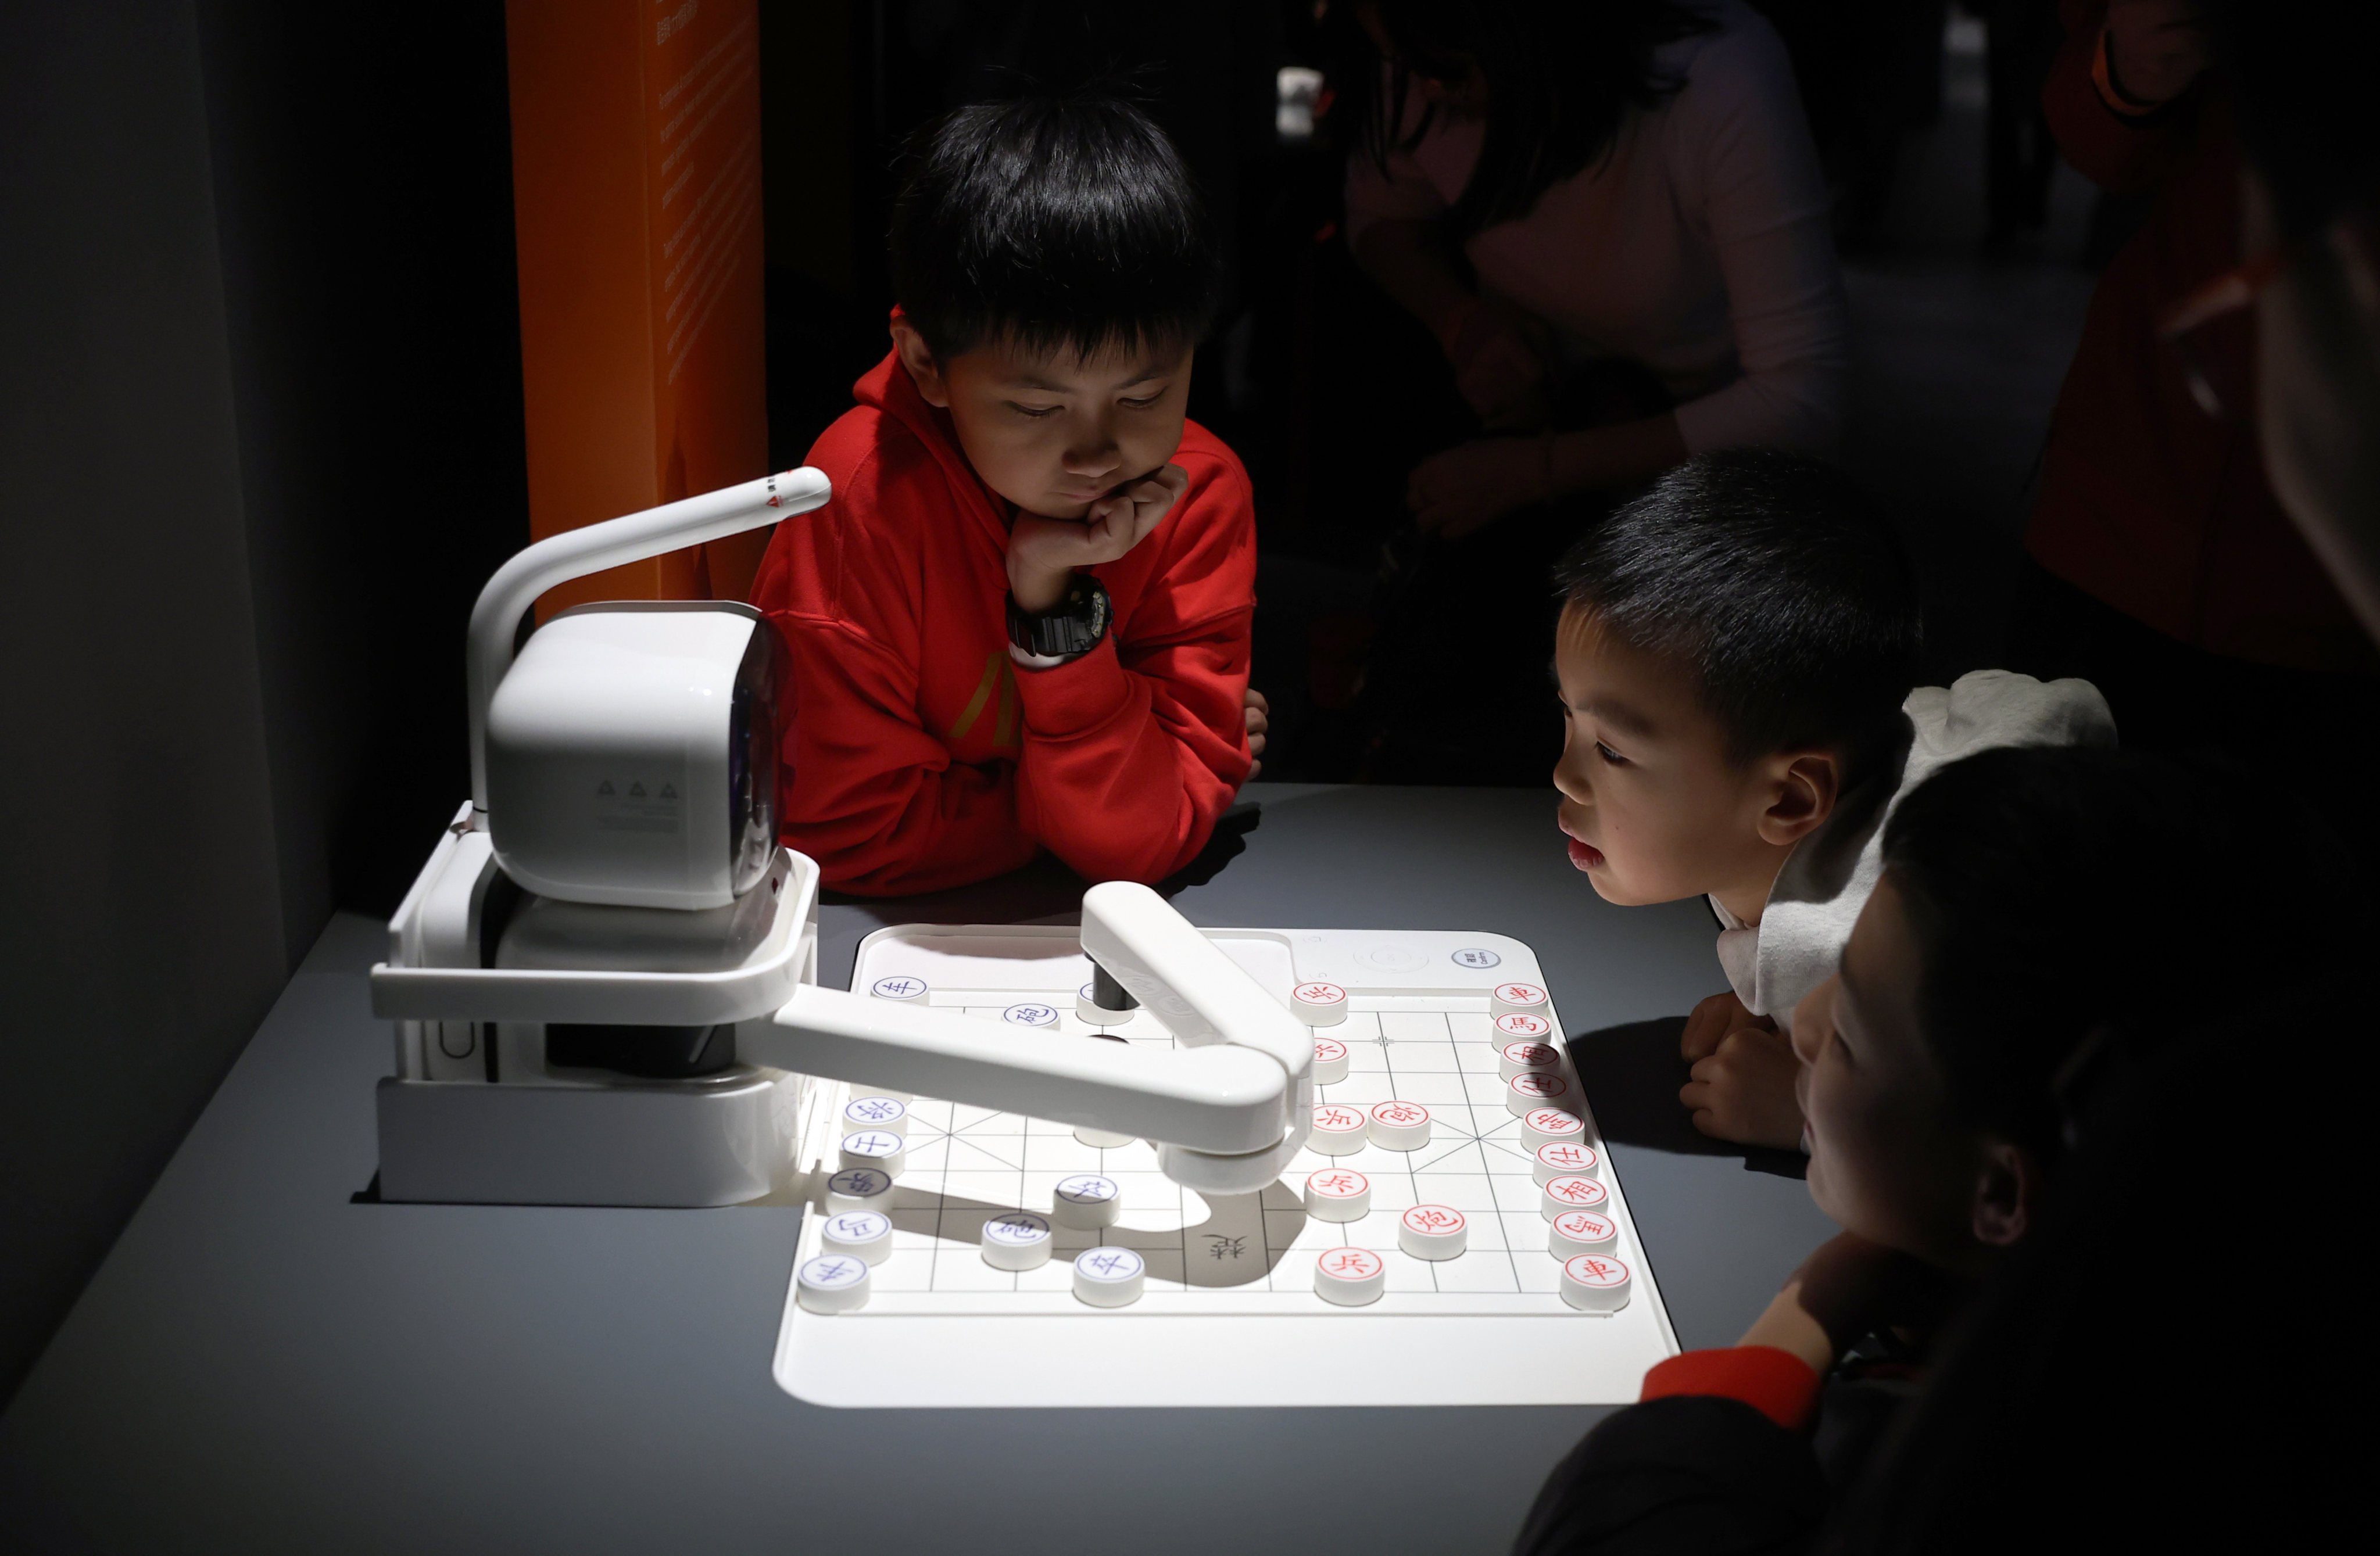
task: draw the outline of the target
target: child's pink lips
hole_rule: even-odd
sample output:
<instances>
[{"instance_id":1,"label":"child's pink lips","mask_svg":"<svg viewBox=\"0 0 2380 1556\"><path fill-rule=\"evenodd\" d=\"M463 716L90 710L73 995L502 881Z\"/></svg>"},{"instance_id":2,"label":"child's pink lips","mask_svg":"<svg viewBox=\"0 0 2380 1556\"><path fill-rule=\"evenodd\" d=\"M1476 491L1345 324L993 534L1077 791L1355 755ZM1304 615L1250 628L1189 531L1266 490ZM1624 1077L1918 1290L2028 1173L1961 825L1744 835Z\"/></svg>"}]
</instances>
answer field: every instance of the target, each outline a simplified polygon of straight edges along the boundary
<instances>
[{"instance_id":1,"label":"child's pink lips","mask_svg":"<svg viewBox=\"0 0 2380 1556\"><path fill-rule=\"evenodd\" d=\"M1582 870L1589 870L1600 866L1604 862L1604 857L1600 850L1580 839L1572 837L1568 844L1569 857L1575 867Z\"/></svg>"}]
</instances>

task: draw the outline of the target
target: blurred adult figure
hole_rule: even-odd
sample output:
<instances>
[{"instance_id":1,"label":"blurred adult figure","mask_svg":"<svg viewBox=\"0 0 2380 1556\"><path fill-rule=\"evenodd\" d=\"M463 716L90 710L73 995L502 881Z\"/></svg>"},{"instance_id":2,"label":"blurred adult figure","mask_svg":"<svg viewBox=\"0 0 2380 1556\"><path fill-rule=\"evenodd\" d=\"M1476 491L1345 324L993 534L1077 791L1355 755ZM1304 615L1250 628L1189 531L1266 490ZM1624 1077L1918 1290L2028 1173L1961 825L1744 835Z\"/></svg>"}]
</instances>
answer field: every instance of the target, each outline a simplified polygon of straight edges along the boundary
<instances>
[{"instance_id":1,"label":"blurred adult figure","mask_svg":"<svg viewBox=\"0 0 2380 1556\"><path fill-rule=\"evenodd\" d=\"M1846 367L1844 308L1828 227L1828 199L1784 50L1768 24L1739 0L1371 0L1360 9L1384 57L1382 90L1348 172L1348 230L1357 261L1439 338L1464 396L1489 432L1536 435L1477 440L1424 462L1414 476L1423 525L1458 537L1528 501L1644 480L1699 452L1751 444L1829 452L1839 434ZM1641 367L1676 407L1573 430L1553 430L1566 380L1611 361Z\"/></svg>"},{"instance_id":2,"label":"blurred adult figure","mask_svg":"<svg viewBox=\"0 0 2380 1556\"><path fill-rule=\"evenodd\" d=\"M2233 83L2210 66L2208 32L2199 0L2062 0L2067 37L2044 95L2051 123L2070 163L2112 193L2154 192L2145 223L2111 260L2097 289L2051 423L2008 655L2009 667L2043 677L2083 676L2106 692L2127 745L2171 751L2213 748L2290 778L2317 810L2358 843L2372 832L2362 796L2380 751L2380 662L2347 602L2276 500L2253 412L2258 325L2248 309L2216 306L2242 285L2242 183Z\"/></svg>"},{"instance_id":3,"label":"blurred adult figure","mask_svg":"<svg viewBox=\"0 0 2380 1556\"><path fill-rule=\"evenodd\" d=\"M1750 444L1829 453L1839 438L1846 370L1844 308L1829 226L1828 195L1784 48L1767 22L1740 0L1359 0L1357 14L1382 57L1359 116L1346 183L1347 232L1358 264L1434 334L1483 434L1420 461L1406 497L1422 536L1453 545L1419 566L1415 596L1386 627L1387 777L1456 781L1540 781L1551 752L1510 735L1543 694L1529 674L1545 657L1545 570L1609 492L1646 480L1695 452Z\"/></svg>"}]
</instances>

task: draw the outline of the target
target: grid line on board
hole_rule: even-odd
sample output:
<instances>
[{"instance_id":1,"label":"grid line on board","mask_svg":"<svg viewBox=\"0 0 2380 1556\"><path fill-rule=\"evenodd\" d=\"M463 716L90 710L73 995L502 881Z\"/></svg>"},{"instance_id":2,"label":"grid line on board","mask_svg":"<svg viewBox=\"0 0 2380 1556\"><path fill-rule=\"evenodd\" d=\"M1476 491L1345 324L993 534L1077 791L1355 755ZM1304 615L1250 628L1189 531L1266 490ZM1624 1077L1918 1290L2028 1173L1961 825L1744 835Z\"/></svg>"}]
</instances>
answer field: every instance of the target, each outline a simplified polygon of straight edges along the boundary
<instances>
[{"instance_id":1,"label":"grid line on board","mask_svg":"<svg viewBox=\"0 0 2380 1556\"><path fill-rule=\"evenodd\" d=\"M1317 1033L1347 1042L1355 1058L1345 1080L1316 1090L1317 1100L1366 1107L1394 1098L1430 1108L1433 1138L1420 1152L1396 1152L1370 1144L1352 1158L1301 1152L1269 1194L1212 1204L1157 1174L1148 1147L1090 1147L1066 1127L919 1097L912 1114L913 1148L934 1157L924 1182L905 1173L900 1188L931 1195L935 1208L922 1287L894 1270L885 1296L1014 1298L1026 1309L1066 1289L1055 1271L1088 1246L1131 1246L1149 1260L1150 1291L1222 1297L1229 1311L1253 1297L1302 1305L1311 1297L1312 1260L1331 1247L1361 1247L1391 1258L1391 1293L1446 1300L1449 1314L1476 1309L1481 1298L1552 1297L1559 1287L1558 1262L1539 1272L1529 1253L1547 1234L1536 1208L1534 1159L1518 1138L1521 1121L1504 1107L1491 1031L1477 996L1373 1002L1357 995L1340 1027ZM1048 1213L1036 1183L1072 1171L1095 1171L1127 1185L1122 1223L1110 1230L1063 1229L1060 1246L1038 1278L983 1267L978 1248L980 1213L953 1200ZM1414 1202L1453 1203L1472 1221L1472 1245L1459 1260L1421 1260L1401 1253L1395 1221ZM1308 1173L1330 1164L1352 1165L1376 1181L1373 1214L1352 1224L1324 1223L1305 1216L1296 1189ZM1061 1028L1017 1032L1020 1041L1094 1033L1050 991L936 990L933 1004L997 1021L1012 1002L1040 1000L1063 1012ZM1249 1278L1194 1279L1207 1271L1193 1232L1205 1225L1215 1241L1252 1244L1260 1266ZM1126 1042L1172 1047L1161 1025L1144 1018ZM824 1087L831 1118L859 1088ZM1642 1256L1614 1183L1614 1201L1633 1251ZM978 1310L1007 1310L1003 1301Z\"/></svg>"}]
</instances>

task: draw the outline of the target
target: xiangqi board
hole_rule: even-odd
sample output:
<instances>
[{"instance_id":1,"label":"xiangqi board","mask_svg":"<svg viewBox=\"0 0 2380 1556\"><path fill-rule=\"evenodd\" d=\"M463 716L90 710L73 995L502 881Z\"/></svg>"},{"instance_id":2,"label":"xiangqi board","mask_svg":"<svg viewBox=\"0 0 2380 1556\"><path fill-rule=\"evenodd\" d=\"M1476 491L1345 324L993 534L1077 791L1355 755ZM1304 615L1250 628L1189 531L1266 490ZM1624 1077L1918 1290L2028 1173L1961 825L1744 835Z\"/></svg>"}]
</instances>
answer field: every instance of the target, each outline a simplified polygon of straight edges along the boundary
<instances>
[{"instance_id":1,"label":"xiangqi board","mask_svg":"<svg viewBox=\"0 0 2380 1556\"><path fill-rule=\"evenodd\" d=\"M1278 1182L1257 1194L1205 1198L1165 1178L1148 1142L946 1102L832 1083L811 1089L801 1136L809 1197L774 1363L778 1382L799 1398L832 1405L1226 1405L1621 1403L1633 1399L1645 1369L1679 1348L1532 951L1517 940L1481 933L1250 930L1208 932L1266 990L1317 1026L1316 1132ZM1174 1040L1150 1010L1120 1019L1089 1004L1090 964L1067 927L893 926L862 943L852 987L999 1021L1021 1043Z\"/></svg>"}]
</instances>

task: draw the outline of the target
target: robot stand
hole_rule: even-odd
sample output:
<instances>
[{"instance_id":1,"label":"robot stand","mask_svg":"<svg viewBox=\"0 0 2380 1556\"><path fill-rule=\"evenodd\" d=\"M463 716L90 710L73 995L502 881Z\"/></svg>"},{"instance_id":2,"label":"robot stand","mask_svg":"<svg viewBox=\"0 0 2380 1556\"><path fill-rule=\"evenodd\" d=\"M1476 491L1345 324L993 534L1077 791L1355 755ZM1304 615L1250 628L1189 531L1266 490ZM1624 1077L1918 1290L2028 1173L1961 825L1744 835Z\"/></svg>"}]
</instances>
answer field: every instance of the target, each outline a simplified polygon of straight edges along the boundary
<instances>
[{"instance_id":1,"label":"robot stand","mask_svg":"<svg viewBox=\"0 0 2380 1556\"><path fill-rule=\"evenodd\" d=\"M799 469L548 538L515 556L489 581L473 610L468 646L473 789L392 921L390 957L370 974L374 1014L395 1024L396 1070L377 1093L384 1200L698 1207L735 1203L790 1188L808 1078L863 1081L1151 1140L1166 1175L1200 1191L1245 1194L1270 1183L1308 1136L1313 1089L1311 1032L1153 892L1125 882L1094 886L1084 898L1084 949L1176 1036L1164 1052L1098 1043L1018 1046L997 1028L955 1011L902 1008L817 984L818 865L775 842L774 634L747 606L656 601L585 607L554 619L515 657L516 627L543 590L603 568L792 517L828 500L823 476Z\"/></svg>"}]
</instances>

